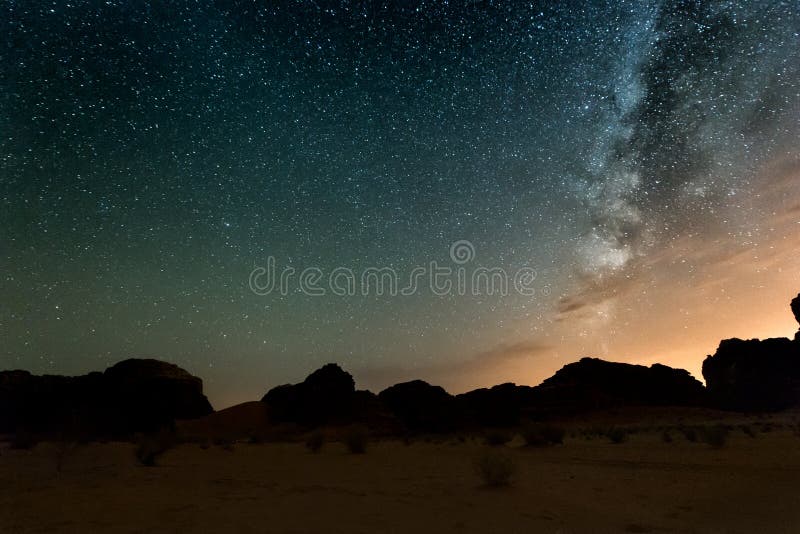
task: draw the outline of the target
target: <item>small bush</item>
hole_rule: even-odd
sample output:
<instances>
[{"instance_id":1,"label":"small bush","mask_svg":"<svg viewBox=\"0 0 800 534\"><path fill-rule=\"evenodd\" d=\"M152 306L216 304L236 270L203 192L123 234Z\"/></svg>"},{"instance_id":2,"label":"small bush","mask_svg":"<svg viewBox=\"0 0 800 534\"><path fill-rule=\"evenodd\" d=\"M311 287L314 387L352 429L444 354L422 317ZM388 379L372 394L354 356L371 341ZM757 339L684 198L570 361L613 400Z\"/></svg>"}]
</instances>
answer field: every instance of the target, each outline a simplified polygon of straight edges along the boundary
<instances>
[{"instance_id":1,"label":"small bush","mask_svg":"<svg viewBox=\"0 0 800 534\"><path fill-rule=\"evenodd\" d=\"M251 433L249 437L247 442L250 444L256 445L263 444L264 440L263 436L259 433Z\"/></svg>"},{"instance_id":2,"label":"small bush","mask_svg":"<svg viewBox=\"0 0 800 534\"><path fill-rule=\"evenodd\" d=\"M586 440L591 440L597 437L605 437L607 434L607 429L602 427L595 426L583 429L583 434Z\"/></svg>"},{"instance_id":3,"label":"small bush","mask_svg":"<svg viewBox=\"0 0 800 534\"><path fill-rule=\"evenodd\" d=\"M522 436L527 446L535 447L539 447L559 444L563 444L563 440L565 436L565 429L553 425L537 424L530 424L523 429Z\"/></svg>"},{"instance_id":4,"label":"small bush","mask_svg":"<svg viewBox=\"0 0 800 534\"><path fill-rule=\"evenodd\" d=\"M624 442L627 438L627 434L625 430L620 428L612 428L607 431L606 435L613 444L619 444Z\"/></svg>"},{"instance_id":5,"label":"small bush","mask_svg":"<svg viewBox=\"0 0 800 534\"><path fill-rule=\"evenodd\" d=\"M715 426L704 429L703 436L703 441L708 444L713 448L718 449L724 447L727 441L729 430L720 424Z\"/></svg>"},{"instance_id":6,"label":"small bush","mask_svg":"<svg viewBox=\"0 0 800 534\"><path fill-rule=\"evenodd\" d=\"M345 444L349 452L353 454L365 454L368 441L368 436L366 430L360 427L352 427L347 432L344 437Z\"/></svg>"},{"instance_id":7,"label":"small bush","mask_svg":"<svg viewBox=\"0 0 800 534\"><path fill-rule=\"evenodd\" d=\"M549 425L543 425L542 434L547 441L551 444L563 444L566 432L563 428L553 425L547 424Z\"/></svg>"},{"instance_id":8,"label":"small bush","mask_svg":"<svg viewBox=\"0 0 800 534\"><path fill-rule=\"evenodd\" d=\"M308 437L305 444L309 451L313 453L318 453L322 448L324 444L324 434L319 431L313 431Z\"/></svg>"},{"instance_id":9,"label":"small bush","mask_svg":"<svg viewBox=\"0 0 800 534\"><path fill-rule=\"evenodd\" d=\"M665 443L672 443L673 439L669 430L664 430L662 434L662 441Z\"/></svg>"},{"instance_id":10,"label":"small bush","mask_svg":"<svg viewBox=\"0 0 800 534\"><path fill-rule=\"evenodd\" d=\"M77 449L80 444L80 442L63 433L58 436L58 438L55 443L55 453L56 471L60 473L68 457Z\"/></svg>"},{"instance_id":11,"label":"small bush","mask_svg":"<svg viewBox=\"0 0 800 534\"><path fill-rule=\"evenodd\" d=\"M697 433L695 429L691 427L685 427L681 429L681 430L686 440L693 443L697 441Z\"/></svg>"},{"instance_id":12,"label":"small bush","mask_svg":"<svg viewBox=\"0 0 800 534\"><path fill-rule=\"evenodd\" d=\"M508 432L501 430L492 430L487 432L485 436L485 441L487 445L494 446L501 446L506 444L511 441L512 435Z\"/></svg>"},{"instance_id":13,"label":"small bush","mask_svg":"<svg viewBox=\"0 0 800 534\"><path fill-rule=\"evenodd\" d=\"M38 444L38 440L37 436L28 430L23 429L17 431L14 435L10 443L10 448L21 450L29 450L34 448Z\"/></svg>"},{"instance_id":14,"label":"small bush","mask_svg":"<svg viewBox=\"0 0 800 534\"><path fill-rule=\"evenodd\" d=\"M475 460L475 469L486 487L498 487L509 486L512 482L517 470L516 464L511 456L496 450L486 450Z\"/></svg>"},{"instance_id":15,"label":"small bush","mask_svg":"<svg viewBox=\"0 0 800 534\"><path fill-rule=\"evenodd\" d=\"M744 434L751 438L756 438L756 434L754 430L753 430L751 426L742 424L744 425L740 425L740 428Z\"/></svg>"},{"instance_id":16,"label":"small bush","mask_svg":"<svg viewBox=\"0 0 800 534\"><path fill-rule=\"evenodd\" d=\"M235 442L229 438L218 437L213 440L214 445L215 445L226 451L231 452L235 451Z\"/></svg>"},{"instance_id":17,"label":"small bush","mask_svg":"<svg viewBox=\"0 0 800 534\"><path fill-rule=\"evenodd\" d=\"M141 465L150 467L156 466L159 457L174 446L176 442L176 438L174 432L164 429L154 434L145 434L140 436L135 449L135 456Z\"/></svg>"}]
</instances>

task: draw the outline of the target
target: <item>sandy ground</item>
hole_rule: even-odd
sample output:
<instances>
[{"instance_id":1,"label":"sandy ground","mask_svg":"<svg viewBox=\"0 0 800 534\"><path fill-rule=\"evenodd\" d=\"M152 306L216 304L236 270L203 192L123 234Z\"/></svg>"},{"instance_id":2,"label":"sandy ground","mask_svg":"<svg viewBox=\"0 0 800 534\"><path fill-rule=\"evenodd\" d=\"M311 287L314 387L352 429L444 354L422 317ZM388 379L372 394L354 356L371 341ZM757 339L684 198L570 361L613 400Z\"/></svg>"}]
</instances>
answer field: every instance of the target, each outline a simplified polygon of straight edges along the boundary
<instances>
[{"instance_id":1,"label":"sandy ground","mask_svg":"<svg viewBox=\"0 0 800 534\"><path fill-rule=\"evenodd\" d=\"M750 438L737 430L724 448L718 450L677 437L673 443L663 443L659 433L638 434L619 445L602 438L569 437L562 446L540 449L506 446L502 450L513 457L518 468L513 486L499 489L484 488L474 469L474 460L486 447L477 441L415 442L410 445L391 441L371 443L365 455L350 455L340 443L328 443L319 454L310 454L301 443L237 444L232 451L213 446L205 450L195 444L184 444L166 453L155 468L136 465L130 443L89 444L70 452L58 473L53 444L40 444L32 450L5 450L0 451L0 533L32 532L295 532L345 533L360 532L505 532L686 532L709 533L800 532L800 437L789 431L777 430Z\"/></svg>"}]
</instances>

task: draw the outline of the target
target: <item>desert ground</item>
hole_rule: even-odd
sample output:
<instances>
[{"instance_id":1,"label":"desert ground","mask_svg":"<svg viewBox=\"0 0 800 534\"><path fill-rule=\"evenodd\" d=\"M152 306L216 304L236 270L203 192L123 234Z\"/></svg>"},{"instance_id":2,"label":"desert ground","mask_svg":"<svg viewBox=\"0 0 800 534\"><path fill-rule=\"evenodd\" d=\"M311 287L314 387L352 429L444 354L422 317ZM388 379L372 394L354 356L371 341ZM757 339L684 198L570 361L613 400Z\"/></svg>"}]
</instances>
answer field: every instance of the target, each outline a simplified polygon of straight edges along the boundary
<instances>
[{"instance_id":1,"label":"desert ground","mask_svg":"<svg viewBox=\"0 0 800 534\"><path fill-rule=\"evenodd\" d=\"M525 447L519 435L505 445L489 448L479 436L369 441L366 454L350 454L342 443L330 441L314 454L302 443L184 443L166 451L153 468L138 465L132 443L97 443L72 447L65 453L57 443L40 443L28 450L1 449L0 456L0 532L292 532L366 532L656 532L736 533L800 532L800 437L795 426L757 422L732 429L724 445L717 449L699 440L693 443L674 428L667 439L660 428L632 429L621 444L576 426L568 430L563 445L539 448ZM487 488L475 468L475 460L489 450L513 460L514 473L509 486Z\"/></svg>"}]
</instances>

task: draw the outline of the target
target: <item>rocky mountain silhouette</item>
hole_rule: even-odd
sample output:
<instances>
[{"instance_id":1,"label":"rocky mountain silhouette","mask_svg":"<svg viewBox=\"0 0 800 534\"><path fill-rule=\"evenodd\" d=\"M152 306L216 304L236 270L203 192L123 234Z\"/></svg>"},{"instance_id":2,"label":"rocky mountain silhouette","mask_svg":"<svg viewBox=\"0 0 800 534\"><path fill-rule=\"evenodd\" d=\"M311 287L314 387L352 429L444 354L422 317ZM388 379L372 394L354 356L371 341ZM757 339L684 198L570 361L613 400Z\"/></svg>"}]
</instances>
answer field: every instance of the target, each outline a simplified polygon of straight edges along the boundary
<instances>
[{"instance_id":1,"label":"rocky mountain silhouette","mask_svg":"<svg viewBox=\"0 0 800 534\"><path fill-rule=\"evenodd\" d=\"M456 396L457 406L462 419L472 425L485 426L513 426L527 419L537 419L585 412L590 410L629 406L703 406L706 402L704 386L686 371L657 364L648 367L623 363L610 362L593 358L585 358L567 365L536 387L517 385L510 383L475 390Z\"/></svg>"},{"instance_id":2,"label":"rocky mountain silhouette","mask_svg":"<svg viewBox=\"0 0 800 534\"><path fill-rule=\"evenodd\" d=\"M800 404L800 330L791 341L787 338L755 339L748 340L734 339L723 340L714 354L707 357L703 363L702 370L710 396L715 405L728 409L749 411L768 410L779 410ZM800 294L791 301L791 309L796 319L800 322Z\"/></svg>"},{"instance_id":3,"label":"rocky mountain silhouette","mask_svg":"<svg viewBox=\"0 0 800 534\"><path fill-rule=\"evenodd\" d=\"M271 419L279 424L288 422L311 426L325 424L348 424L371 421L384 421L383 429L403 429L414 432L446 432L461 428L517 425L525 419L570 414L594 409L624 406L704 406L706 399L704 386L686 371L657 364L649 367L585 358L563 368L539 386L520 386L510 383L475 390L455 396L451 395L442 388L420 380L405 382L387 388L375 396L368 392L356 391L352 376L334 364L328 364L313 373L301 383L274 387L261 400L268 405ZM385 414L393 418L393 424L386 424Z\"/></svg>"},{"instance_id":4,"label":"rocky mountain silhouette","mask_svg":"<svg viewBox=\"0 0 800 534\"><path fill-rule=\"evenodd\" d=\"M453 397L440 386L435 386L421 380L414 380L391 386L380 392L378 397L389 412L403 425L409 430L418 431L441 431L455 426L456 408Z\"/></svg>"},{"instance_id":5,"label":"rocky mountain silhouette","mask_svg":"<svg viewBox=\"0 0 800 534\"><path fill-rule=\"evenodd\" d=\"M584 358L577 362L566 365L554 375L533 389L536 404L540 410L556 412L573 412L628 405L639 406L703 406L706 401L705 391L701 382L691 376L688 371L657 364L646 366L612 362L594 358Z\"/></svg>"},{"instance_id":6,"label":"rocky mountain silhouette","mask_svg":"<svg viewBox=\"0 0 800 534\"><path fill-rule=\"evenodd\" d=\"M103 372L93 372L86 375L72 377L49 375L37 376L25 371L0 371L0 432L10 432L23 429L45 433L67 429L90 436L126 436L139 431L150 431L175 420L201 417L214 411L202 390L202 381L176 365L152 359L130 359L118 363Z\"/></svg>"},{"instance_id":7,"label":"rocky mountain silhouette","mask_svg":"<svg viewBox=\"0 0 800 534\"><path fill-rule=\"evenodd\" d=\"M356 421L367 421L380 417L380 404L376 395L368 391L356 391L353 377L336 364L330 363L311 373L302 383L281 385L271 389L263 396L262 401L267 404L271 421L278 423L296 423L304 425L344 424Z\"/></svg>"},{"instance_id":8,"label":"rocky mountain silhouette","mask_svg":"<svg viewBox=\"0 0 800 534\"><path fill-rule=\"evenodd\" d=\"M472 426L510 426L518 424L524 415L532 415L535 404L535 388L508 383L504 383L490 388L482 388L470 391L456 396L458 410L463 421Z\"/></svg>"},{"instance_id":9,"label":"rocky mountain silhouette","mask_svg":"<svg viewBox=\"0 0 800 534\"><path fill-rule=\"evenodd\" d=\"M289 423L306 427L360 423L389 432L445 432L466 428L516 425L530 419L540 419L601 409L636 406L716 407L735 410L778 410L800 404L800 332L792 338L757 340L728 339L721 342L715 354L707 357L702 365L706 387L686 371L657 364L645 366L587 358L568 364L537 386L521 386L510 383L475 390L453 396L441 387L417 380L396 384L376 394L356 389L353 377L336 364L327 364L310 374L303 382L278 386L268 391L261 400L264 411L247 408L268 424ZM0 434L23 429L46 433L72 426L89 436L129 436L134 432L152 430L178 419L200 418L214 411L203 393L201 380L177 366L157 360L128 359L105 370L74 377L46 375L37 377L26 371L0 371ZM791 301L791 311L800 323L800 295ZM225 427L224 421L216 421L217 426Z\"/></svg>"}]
</instances>

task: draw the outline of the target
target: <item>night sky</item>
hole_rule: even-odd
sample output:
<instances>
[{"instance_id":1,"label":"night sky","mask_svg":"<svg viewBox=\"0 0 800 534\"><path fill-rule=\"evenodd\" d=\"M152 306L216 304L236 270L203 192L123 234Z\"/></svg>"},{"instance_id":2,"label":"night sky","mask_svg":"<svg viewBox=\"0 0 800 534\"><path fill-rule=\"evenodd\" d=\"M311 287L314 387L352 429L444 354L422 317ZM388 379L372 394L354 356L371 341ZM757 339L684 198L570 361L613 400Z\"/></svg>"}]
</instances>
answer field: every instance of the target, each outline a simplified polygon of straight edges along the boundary
<instances>
[{"instance_id":1,"label":"night sky","mask_svg":"<svg viewBox=\"0 0 800 534\"><path fill-rule=\"evenodd\" d=\"M455 392L506 381L533 385L582 355L647 364L657 361L688 369L698 377L701 361L723 337L792 336L796 328L787 304L800 290L800 10L796 1L590 2L409 1L386 7L376 2L296 1L259 9L246 2L45 2L5 0L0 9L0 368L25 368L37 373L80 374L135 356L169 360L200 376L215 408L258 398L271 386L300 380L319 365L334 360L353 373L359 387L377 390L397 381L420 377ZM277 269L306 270L393 268L406 281L415 267L533 269L532 294L436 293L425 285L413 294L308 295L295 285L266 295L250 290L251 273L273 257ZM464 240L468 259L451 257L451 244Z\"/></svg>"}]
</instances>

